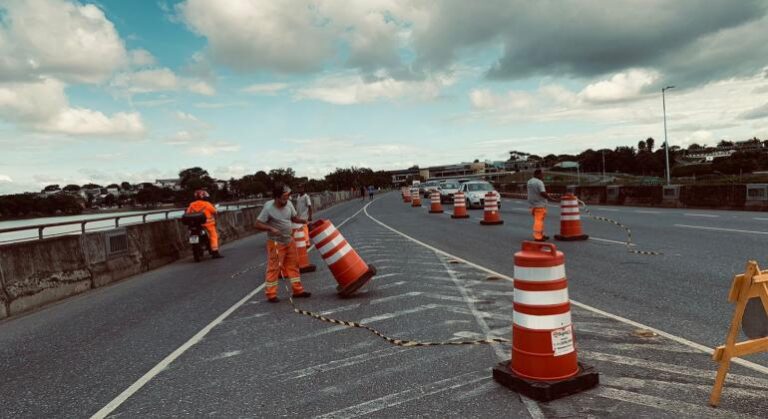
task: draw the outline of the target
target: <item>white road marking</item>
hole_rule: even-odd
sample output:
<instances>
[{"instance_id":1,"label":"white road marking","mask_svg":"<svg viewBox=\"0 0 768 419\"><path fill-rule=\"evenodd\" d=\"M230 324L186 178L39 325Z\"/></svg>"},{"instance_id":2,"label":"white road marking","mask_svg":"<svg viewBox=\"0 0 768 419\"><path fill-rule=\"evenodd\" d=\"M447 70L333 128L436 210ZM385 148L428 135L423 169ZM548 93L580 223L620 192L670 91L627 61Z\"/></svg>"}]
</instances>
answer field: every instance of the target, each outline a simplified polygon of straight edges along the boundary
<instances>
[{"instance_id":1,"label":"white road marking","mask_svg":"<svg viewBox=\"0 0 768 419\"><path fill-rule=\"evenodd\" d=\"M684 412L695 417L748 417L734 412L718 409L713 409L709 407L677 400L670 400L658 397L612 388L605 386L599 386L590 391L593 394L602 397L635 404L645 407L650 407L669 412L679 413Z\"/></svg>"},{"instance_id":2,"label":"white road marking","mask_svg":"<svg viewBox=\"0 0 768 419\"><path fill-rule=\"evenodd\" d=\"M591 207L592 210L603 211L618 212L622 211L620 209L608 208L599 208Z\"/></svg>"},{"instance_id":3,"label":"white road marking","mask_svg":"<svg viewBox=\"0 0 768 419\"><path fill-rule=\"evenodd\" d=\"M718 218L721 216L717 215L710 214L694 213L685 213L682 215L690 217L697 217L714 218Z\"/></svg>"},{"instance_id":4,"label":"white road marking","mask_svg":"<svg viewBox=\"0 0 768 419\"><path fill-rule=\"evenodd\" d=\"M489 380L491 375L489 370L472 372L467 373L414 388L395 393L328 413L317 417L318 418L352 418L373 413L388 408L436 394L473 384L486 380Z\"/></svg>"},{"instance_id":5,"label":"white road marking","mask_svg":"<svg viewBox=\"0 0 768 419\"><path fill-rule=\"evenodd\" d=\"M679 343L693 348L708 354L713 354L713 349L706 346L638 322L616 315L612 314L588 305L573 300L569 300L571 304L592 312L630 325L639 328L644 328L653 331L662 336ZM370 204L364 207L363 210L366 216L381 226L414 242L433 251L443 255L457 260L492 275L498 276L509 281L514 281L513 278L469 261L457 256L431 246L393 228L370 215L367 209ZM768 367L738 358L733 358L732 362L768 375Z\"/></svg>"},{"instance_id":6,"label":"white road marking","mask_svg":"<svg viewBox=\"0 0 768 419\"><path fill-rule=\"evenodd\" d=\"M680 224L674 224L675 228L676 227L705 230L718 231L739 233L752 234L764 235L768 235L768 232L761 231L747 230L733 229L713 227L704 226L700 226Z\"/></svg>"},{"instance_id":7,"label":"white road marking","mask_svg":"<svg viewBox=\"0 0 768 419\"><path fill-rule=\"evenodd\" d=\"M756 220L763 221L768 221L768 218L760 217L755 217L752 219Z\"/></svg>"},{"instance_id":8,"label":"white road marking","mask_svg":"<svg viewBox=\"0 0 768 419\"><path fill-rule=\"evenodd\" d=\"M613 240L600 238L592 236L590 236L590 240L594 240L608 243L617 244L625 246L628 244L625 242ZM635 246L635 244L634 243L629 246Z\"/></svg>"},{"instance_id":9,"label":"white road marking","mask_svg":"<svg viewBox=\"0 0 768 419\"><path fill-rule=\"evenodd\" d=\"M662 214L662 211L643 210L636 210L633 212L637 213L642 214Z\"/></svg>"},{"instance_id":10,"label":"white road marking","mask_svg":"<svg viewBox=\"0 0 768 419\"><path fill-rule=\"evenodd\" d=\"M98 419L105 418L151 380L170 365L176 359L193 346L202 340L208 333L242 305L249 300L264 288L264 284L262 284L240 300L206 326L186 342L167 356L159 363L130 386L105 406L93 415L91 419Z\"/></svg>"},{"instance_id":11,"label":"white road marking","mask_svg":"<svg viewBox=\"0 0 768 419\"><path fill-rule=\"evenodd\" d=\"M341 368L343 368L370 361L378 360L390 356L399 354L408 350L407 348L395 347L389 347L387 348L361 354L354 356L328 362L307 367L301 369L280 374L273 378L281 378L281 382L305 377Z\"/></svg>"}]
</instances>

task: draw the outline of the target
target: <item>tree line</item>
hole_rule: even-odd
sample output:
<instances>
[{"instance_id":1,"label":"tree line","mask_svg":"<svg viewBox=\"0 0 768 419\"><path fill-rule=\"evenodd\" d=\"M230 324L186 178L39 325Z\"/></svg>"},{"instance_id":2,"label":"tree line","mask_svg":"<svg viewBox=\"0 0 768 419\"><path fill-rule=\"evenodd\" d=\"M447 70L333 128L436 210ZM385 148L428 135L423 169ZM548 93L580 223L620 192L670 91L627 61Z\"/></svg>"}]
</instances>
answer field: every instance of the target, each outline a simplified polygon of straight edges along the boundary
<instances>
[{"instance_id":1,"label":"tree line","mask_svg":"<svg viewBox=\"0 0 768 419\"><path fill-rule=\"evenodd\" d=\"M321 179L311 179L307 177L297 177L293 168L279 168L268 171L260 171L237 178L231 178L225 182L213 178L208 171L198 166L181 170L178 176L179 188L160 187L152 183L132 184L128 182L115 183L104 186L92 183L81 185L69 184L62 188L57 184L46 185L42 193L25 193L0 196L0 219L60 215L77 215L88 209L98 207L115 208L143 208L150 209L162 205L186 206L192 199L193 192L201 188L209 192L214 202L241 200L269 196L275 183L281 182L295 188L302 183L308 192L316 192L357 189L363 186L386 187L391 184L391 177L384 171L374 171L369 168L338 168Z\"/></svg>"}]
</instances>

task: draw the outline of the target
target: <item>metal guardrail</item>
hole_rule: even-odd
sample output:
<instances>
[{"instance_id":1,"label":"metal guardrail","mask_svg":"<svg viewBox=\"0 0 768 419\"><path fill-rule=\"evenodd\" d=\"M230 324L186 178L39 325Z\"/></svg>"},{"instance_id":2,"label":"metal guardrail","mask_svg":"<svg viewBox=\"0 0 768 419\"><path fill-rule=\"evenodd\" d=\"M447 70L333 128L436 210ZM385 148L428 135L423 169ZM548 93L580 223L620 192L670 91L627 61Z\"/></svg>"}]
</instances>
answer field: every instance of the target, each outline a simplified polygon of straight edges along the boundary
<instances>
[{"instance_id":1,"label":"metal guardrail","mask_svg":"<svg viewBox=\"0 0 768 419\"><path fill-rule=\"evenodd\" d=\"M37 230L38 234L38 241L44 238L44 230L49 228L73 225L80 225L80 233L83 234L87 231L86 225L90 223L100 222L114 220L114 228L120 227L120 219L141 217L141 224L147 223L147 217L152 215L161 214L165 215L164 220L170 219L170 214L176 212L183 212L187 208L174 208L172 209L142 212L124 215L95 218L88 219L54 223L39 224L0 229L0 234L32 230ZM224 211L229 211L231 207L239 209L254 207L258 204L263 204L264 199L251 200L222 203L218 204L219 208L224 207ZM76 232L72 231L63 234L72 234ZM20 241L30 240L31 238L17 240ZM155 221L159 220L151 220L150 222Z\"/></svg>"}]
</instances>

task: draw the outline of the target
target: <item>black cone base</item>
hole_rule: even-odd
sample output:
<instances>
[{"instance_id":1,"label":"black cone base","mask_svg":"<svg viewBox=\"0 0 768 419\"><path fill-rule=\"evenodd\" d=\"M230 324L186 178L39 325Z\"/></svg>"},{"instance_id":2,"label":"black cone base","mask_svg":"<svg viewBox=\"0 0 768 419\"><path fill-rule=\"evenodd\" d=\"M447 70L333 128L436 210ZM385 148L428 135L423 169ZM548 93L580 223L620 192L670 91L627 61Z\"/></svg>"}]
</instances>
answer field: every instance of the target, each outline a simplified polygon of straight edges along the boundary
<instances>
[{"instance_id":1,"label":"black cone base","mask_svg":"<svg viewBox=\"0 0 768 419\"><path fill-rule=\"evenodd\" d=\"M369 281L376 275L376 268L372 265L368 265L369 267L368 271L355 281L349 284L345 288L337 287L337 290L340 297L344 298L352 296L353 294Z\"/></svg>"},{"instance_id":2,"label":"black cone base","mask_svg":"<svg viewBox=\"0 0 768 419\"><path fill-rule=\"evenodd\" d=\"M304 273L315 272L316 270L316 266L312 264L309 264L309 265L302 267L300 267L300 273Z\"/></svg>"},{"instance_id":3,"label":"black cone base","mask_svg":"<svg viewBox=\"0 0 768 419\"><path fill-rule=\"evenodd\" d=\"M465 215L458 215L460 216L455 215L451 215L451 218L458 219L464 219L469 218L471 217L467 214Z\"/></svg>"},{"instance_id":4,"label":"black cone base","mask_svg":"<svg viewBox=\"0 0 768 419\"><path fill-rule=\"evenodd\" d=\"M434 214L440 214L444 212L445 211L441 210L436 211L430 210L429 213Z\"/></svg>"},{"instance_id":5,"label":"black cone base","mask_svg":"<svg viewBox=\"0 0 768 419\"><path fill-rule=\"evenodd\" d=\"M593 388L599 384L599 373L592 367L578 363L579 369L578 374L570 378L558 381L541 381L524 378L514 374L509 367L510 360L499 364L493 368L493 376L494 380L507 387L532 399L543 402L549 401L570 395Z\"/></svg>"},{"instance_id":6,"label":"black cone base","mask_svg":"<svg viewBox=\"0 0 768 419\"><path fill-rule=\"evenodd\" d=\"M480 222L481 225L498 225L503 224L503 220L494 221L490 221L482 220Z\"/></svg>"},{"instance_id":7,"label":"black cone base","mask_svg":"<svg viewBox=\"0 0 768 419\"><path fill-rule=\"evenodd\" d=\"M555 239L559 241L579 241L586 240L590 237L588 235L582 234L583 235L569 236L555 235Z\"/></svg>"}]
</instances>

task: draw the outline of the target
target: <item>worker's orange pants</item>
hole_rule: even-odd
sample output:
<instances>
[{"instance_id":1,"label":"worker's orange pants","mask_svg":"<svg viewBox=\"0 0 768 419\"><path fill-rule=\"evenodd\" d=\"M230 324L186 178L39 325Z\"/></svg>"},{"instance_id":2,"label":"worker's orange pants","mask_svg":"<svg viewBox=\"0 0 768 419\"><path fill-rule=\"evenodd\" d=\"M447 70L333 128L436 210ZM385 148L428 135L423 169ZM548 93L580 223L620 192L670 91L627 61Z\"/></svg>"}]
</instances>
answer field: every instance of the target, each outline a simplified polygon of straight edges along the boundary
<instances>
[{"instance_id":1,"label":"worker's orange pants","mask_svg":"<svg viewBox=\"0 0 768 419\"><path fill-rule=\"evenodd\" d=\"M210 247L211 251L218 251L219 247L219 237L216 229L216 225L214 221L214 223L207 223L202 225L207 231L210 243Z\"/></svg>"},{"instance_id":2,"label":"worker's orange pants","mask_svg":"<svg viewBox=\"0 0 768 419\"><path fill-rule=\"evenodd\" d=\"M286 279L290 281L294 295L304 292L300 279L300 275L297 252L295 242L292 240L290 244L281 244L271 240L267 240L268 264L267 264L265 284L265 293L268 298L276 297L278 290L278 280L281 274Z\"/></svg>"},{"instance_id":3,"label":"worker's orange pants","mask_svg":"<svg viewBox=\"0 0 768 419\"><path fill-rule=\"evenodd\" d=\"M533 237L538 240L543 239L544 233L544 225L547 209L545 208L532 208L532 214L534 219L533 228Z\"/></svg>"}]
</instances>

